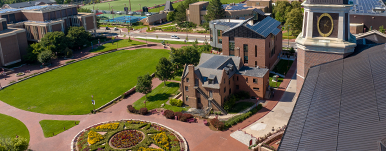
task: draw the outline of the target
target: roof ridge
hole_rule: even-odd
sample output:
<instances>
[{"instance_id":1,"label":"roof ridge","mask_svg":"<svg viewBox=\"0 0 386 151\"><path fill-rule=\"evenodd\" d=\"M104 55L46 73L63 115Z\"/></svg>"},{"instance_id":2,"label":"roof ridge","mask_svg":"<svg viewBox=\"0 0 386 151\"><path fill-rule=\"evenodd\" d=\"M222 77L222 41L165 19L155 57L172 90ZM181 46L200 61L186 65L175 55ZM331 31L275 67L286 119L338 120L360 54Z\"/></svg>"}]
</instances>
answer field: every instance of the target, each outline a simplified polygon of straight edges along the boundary
<instances>
[{"instance_id":1,"label":"roof ridge","mask_svg":"<svg viewBox=\"0 0 386 151\"><path fill-rule=\"evenodd\" d=\"M386 34L383 33L379 31L374 29L375 30L372 30L368 32L358 34L354 37L359 38L364 38L362 37L367 36L373 34L377 34L381 36L386 38Z\"/></svg>"}]
</instances>

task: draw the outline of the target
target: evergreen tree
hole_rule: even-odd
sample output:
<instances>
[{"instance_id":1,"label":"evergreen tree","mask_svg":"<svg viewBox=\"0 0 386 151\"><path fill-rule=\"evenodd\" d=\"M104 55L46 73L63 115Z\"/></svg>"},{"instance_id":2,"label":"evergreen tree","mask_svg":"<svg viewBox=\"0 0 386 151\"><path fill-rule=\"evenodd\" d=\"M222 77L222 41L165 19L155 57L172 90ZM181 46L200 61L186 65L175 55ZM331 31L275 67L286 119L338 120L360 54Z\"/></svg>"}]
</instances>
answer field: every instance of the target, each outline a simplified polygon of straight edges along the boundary
<instances>
[{"instance_id":1,"label":"evergreen tree","mask_svg":"<svg viewBox=\"0 0 386 151\"><path fill-rule=\"evenodd\" d=\"M379 31L382 33L385 33L385 30L383 25L379 27Z\"/></svg>"},{"instance_id":2,"label":"evergreen tree","mask_svg":"<svg viewBox=\"0 0 386 151\"><path fill-rule=\"evenodd\" d=\"M213 0L211 1L210 1L208 6L207 7L207 15L205 15L205 20L208 22L212 20L219 19L221 19L225 17L225 10L222 6L221 0Z\"/></svg>"}]
</instances>

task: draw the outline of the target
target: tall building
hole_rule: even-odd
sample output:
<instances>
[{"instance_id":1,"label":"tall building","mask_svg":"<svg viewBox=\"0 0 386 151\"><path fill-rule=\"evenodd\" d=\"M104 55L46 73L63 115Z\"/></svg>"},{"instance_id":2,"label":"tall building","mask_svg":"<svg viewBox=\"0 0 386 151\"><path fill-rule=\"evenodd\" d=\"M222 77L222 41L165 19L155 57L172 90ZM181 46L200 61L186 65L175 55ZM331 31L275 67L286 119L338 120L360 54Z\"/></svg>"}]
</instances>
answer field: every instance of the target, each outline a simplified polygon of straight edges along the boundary
<instances>
[{"instance_id":1,"label":"tall building","mask_svg":"<svg viewBox=\"0 0 386 151\"><path fill-rule=\"evenodd\" d=\"M343 58L354 52L354 49L356 45L356 39L350 32L350 22L349 13L351 5L348 4L348 0L307 0L301 4L304 8L304 13L302 33L297 37L296 41L298 50L297 55L297 92L299 92L310 67L322 64Z\"/></svg>"}]
</instances>

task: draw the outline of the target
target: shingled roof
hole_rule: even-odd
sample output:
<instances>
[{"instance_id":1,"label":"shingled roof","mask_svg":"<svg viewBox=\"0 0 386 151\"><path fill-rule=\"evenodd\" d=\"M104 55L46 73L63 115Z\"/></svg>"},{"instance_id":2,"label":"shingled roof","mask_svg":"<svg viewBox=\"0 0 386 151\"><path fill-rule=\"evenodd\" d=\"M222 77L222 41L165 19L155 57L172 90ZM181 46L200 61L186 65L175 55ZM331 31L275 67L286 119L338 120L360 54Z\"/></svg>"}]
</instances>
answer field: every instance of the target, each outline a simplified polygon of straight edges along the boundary
<instances>
[{"instance_id":1,"label":"shingled roof","mask_svg":"<svg viewBox=\"0 0 386 151\"><path fill-rule=\"evenodd\" d=\"M172 5L171 1L166 1L165 8L164 6L164 11L174 11L174 9Z\"/></svg>"},{"instance_id":2,"label":"shingled roof","mask_svg":"<svg viewBox=\"0 0 386 151\"><path fill-rule=\"evenodd\" d=\"M7 6L6 5L10 7L8 8L16 8L14 9L27 7L39 5L44 3L45 4L54 4L56 3L55 0L37 0L35 1L23 2L11 4L4 4L3 7Z\"/></svg>"},{"instance_id":3,"label":"shingled roof","mask_svg":"<svg viewBox=\"0 0 386 151\"><path fill-rule=\"evenodd\" d=\"M286 151L292 151L326 150L330 151L335 150L339 151L343 150L358 151L371 151L380 150L383 141L386 137L386 77L386 55L385 44L377 45L358 45L354 53L348 57L329 63L310 68L288 124L287 128L280 144L279 150Z\"/></svg>"}]
</instances>

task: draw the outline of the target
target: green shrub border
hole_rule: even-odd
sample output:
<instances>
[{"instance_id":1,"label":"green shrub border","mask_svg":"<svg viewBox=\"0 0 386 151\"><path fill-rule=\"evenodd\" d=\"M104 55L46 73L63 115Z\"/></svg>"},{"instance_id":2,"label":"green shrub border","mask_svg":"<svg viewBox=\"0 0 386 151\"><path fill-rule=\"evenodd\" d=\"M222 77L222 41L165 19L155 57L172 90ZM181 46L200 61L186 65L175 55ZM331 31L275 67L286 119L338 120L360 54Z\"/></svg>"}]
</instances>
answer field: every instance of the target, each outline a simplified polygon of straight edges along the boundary
<instances>
[{"instance_id":1,"label":"green shrub border","mask_svg":"<svg viewBox=\"0 0 386 151\"><path fill-rule=\"evenodd\" d=\"M241 122L258 112L263 107L262 104L257 104L259 105L255 108L254 108L246 113L235 116L231 118L224 122L225 126L225 129L229 128L236 124Z\"/></svg>"}]
</instances>

